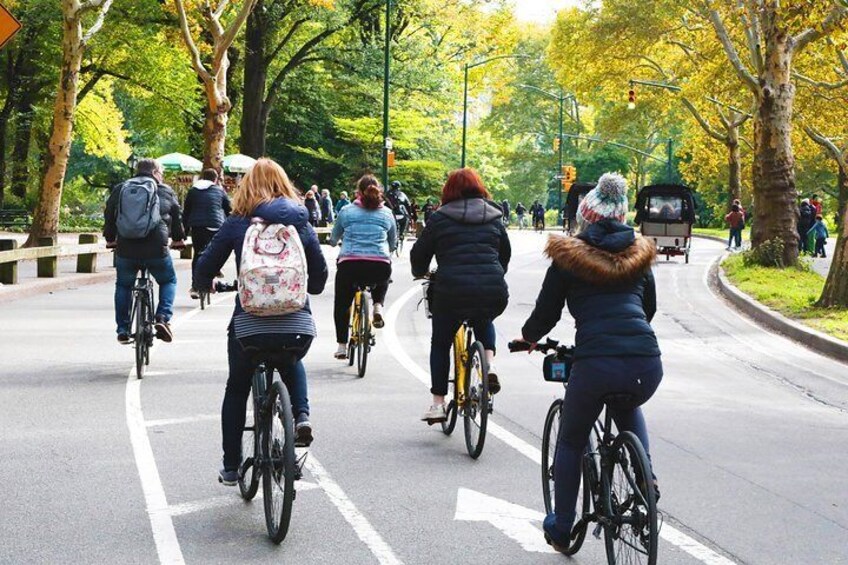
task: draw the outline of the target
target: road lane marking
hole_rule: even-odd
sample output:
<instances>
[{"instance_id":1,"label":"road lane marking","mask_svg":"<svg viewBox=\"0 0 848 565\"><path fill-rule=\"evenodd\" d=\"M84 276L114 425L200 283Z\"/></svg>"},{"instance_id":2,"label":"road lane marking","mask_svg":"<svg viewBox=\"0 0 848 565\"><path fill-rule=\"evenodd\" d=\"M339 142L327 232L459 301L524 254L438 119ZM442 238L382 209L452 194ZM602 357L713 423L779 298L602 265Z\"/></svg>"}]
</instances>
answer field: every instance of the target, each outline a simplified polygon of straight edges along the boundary
<instances>
[{"instance_id":1,"label":"road lane marking","mask_svg":"<svg viewBox=\"0 0 848 565\"><path fill-rule=\"evenodd\" d=\"M401 345L396 332L397 324L400 312L406 303L414 296L422 292L419 286L415 285L393 302L386 315L386 327L383 331L383 340L398 363L427 387L431 385L429 373L417 364L406 352ZM689 554L696 559L708 565L735 565L735 563L668 524L664 523L659 536ZM494 422L490 418L487 425L490 432L494 436L538 465L541 465L541 450L518 437Z\"/></svg>"},{"instance_id":2,"label":"road lane marking","mask_svg":"<svg viewBox=\"0 0 848 565\"><path fill-rule=\"evenodd\" d=\"M170 515L174 517L240 504L244 505L248 502L238 496L231 494L172 505L169 508ZM315 483L301 480L296 483L296 492L304 492L321 488ZM262 501L263 495L260 490L252 501Z\"/></svg>"},{"instance_id":3,"label":"road lane marking","mask_svg":"<svg viewBox=\"0 0 848 565\"><path fill-rule=\"evenodd\" d=\"M208 421L220 421L221 415L219 414L204 414L206 415L201 415L179 418L162 419L152 420L147 420L145 424L147 428L156 427L161 427L165 426Z\"/></svg>"},{"instance_id":4,"label":"road lane marking","mask_svg":"<svg viewBox=\"0 0 848 565\"><path fill-rule=\"evenodd\" d=\"M314 456L311 452L305 465L318 485L325 493L343 517L354 530L358 537L371 551L381 565L402 565L402 561L397 558L392 550L370 523L366 517L360 512L338 484L331 478L325 469Z\"/></svg>"},{"instance_id":5,"label":"road lane marking","mask_svg":"<svg viewBox=\"0 0 848 565\"><path fill-rule=\"evenodd\" d=\"M544 514L512 503L465 488L458 488L456 507L454 520L461 521L488 522L518 544L526 551L538 553L558 553L546 543L540 530L532 524L544 521Z\"/></svg>"}]
</instances>

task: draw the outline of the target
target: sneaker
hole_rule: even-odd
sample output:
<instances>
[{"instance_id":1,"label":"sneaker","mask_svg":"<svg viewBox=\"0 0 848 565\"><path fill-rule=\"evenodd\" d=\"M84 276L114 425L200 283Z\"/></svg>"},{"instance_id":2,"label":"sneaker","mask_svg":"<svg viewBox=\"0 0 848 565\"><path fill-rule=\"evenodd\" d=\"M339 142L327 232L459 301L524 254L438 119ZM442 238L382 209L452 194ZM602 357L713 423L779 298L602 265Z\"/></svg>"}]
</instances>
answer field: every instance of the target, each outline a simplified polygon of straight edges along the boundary
<instances>
[{"instance_id":1,"label":"sneaker","mask_svg":"<svg viewBox=\"0 0 848 565\"><path fill-rule=\"evenodd\" d=\"M347 359L347 344L338 344L337 350L334 354L335 359L343 360Z\"/></svg>"},{"instance_id":2,"label":"sneaker","mask_svg":"<svg viewBox=\"0 0 848 565\"><path fill-rule=\"evenodd\" d=\"M569 547L571 542L569 534L564 534L559 528L556 523L556 515L552 513L546 516L543 522L543 528L545 539L549 545L553 546L553 549L561 553L566 553Z\"/></svg>"},{"instance_id":3,"label":"sneaker","mask_svg":"<svg viewBox=\"0 0 848 565\"><path fill-rule=\"evenodd\" d=\"M173 333L168 323L161 318L157 318L157 319L154 325L155 337L163 341L163 342L170 343L173 339Z\"/></svg>"},{"instance_id":4,"label":"sneaker","mask_svg":"<svg viewBox=\"0 0 848 565\"><path fill-rule=\"evenodd\" d=\"M445 422L447 418L446 412L444 404L437 404L432 406L428 409L420 420L425 421L430 425Z\"/></svg>"},{"instance_id":5,"label":"sneaker","mask_svg":"<svg viewBox=\"0 0 848 565\"><path fill-rule=\"evenodd\" d=\"M308 419L304 419L296 424L295 433L295 447L309 447L313 441L314 437L313 436L311 424Z\"/></svg>"},{"instance_id":6,"label":"sneaker","mask_svg":"<svg viewBox=\"0 0 848 565\"><path fill-rule=\"evenodd\" d=\"M126 333L119 333L117 336L117 340L120 344L125 345L130 343L130 338L128 334Z\"/></svg>"},{"instance_id":7,"label":"sneaker","mask_svg":"<svg viewBox=\"0 0 848 565\"><path fill-rule=\"evenodd\" d=\"M501 390L501 386L497 375L497 371L493 363L489 366L488 377L488 387L490 395L495 395Z\"/></svg>"},{"instance_id":8,"label":"sneaker","mask_svg":"<svg viewBox=\"0 0 848 565\"><path fill-rule=\"evenodd\" d=\"M374 304L373 321L373 326L378 329L384 328L385 324L382 314L382 306L378 304Z\"/></svg>"},{"instance_id":9,"label":"sneaker","mask_svg":"<svg viewBox=\"0 0 848 565\"><path fill-rule=\"evenodd\" d=\"M193 288L191 288L189 292L190 294L191 299L193 299L195 300L200 298L200 294Z\"/></svg>"},{"instance_id":10,"label":"sneaker","mask_svg":"<svg viewBox=\"0 0 848 565\"><path fill-rule=\"evenodd\" d=\"M219 471L218 478L218 482L226 486L234 486L238 484L239 474L237 470L231 470L221 469Z\"/></svg>"}]
</instances>

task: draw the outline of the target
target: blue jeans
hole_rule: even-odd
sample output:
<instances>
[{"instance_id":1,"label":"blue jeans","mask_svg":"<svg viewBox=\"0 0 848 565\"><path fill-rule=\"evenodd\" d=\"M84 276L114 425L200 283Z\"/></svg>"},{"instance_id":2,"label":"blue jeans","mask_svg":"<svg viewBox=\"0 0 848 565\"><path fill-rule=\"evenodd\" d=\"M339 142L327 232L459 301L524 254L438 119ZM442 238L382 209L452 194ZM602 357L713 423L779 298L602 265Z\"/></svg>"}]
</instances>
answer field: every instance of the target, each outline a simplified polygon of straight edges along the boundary
<instances>
[{"instance_id":1,"label":"blue jeans","mask_svg":"<svg viewBox=\"0 0 848 565\"><path fill-rule=\"evenodd\" d=\"M239 340L231 333L228 340L229 375L226 386L222 409L222 445L224 454L223 465L226 470L236 470L241 463L242 459L241 441L245 424L247 403L251 391L252 379L256 366L249 354L245 352L244 347L255 347L265 351L273 352L285 348L297 347L302 349L301 359L307 353L313 337L290 334L265 334L246 337ZM308 390L305 367L299 359L291 370L281 371L281 378L286 386L291 398L293 412L296 418L300 415L309 416Z\"/></svg>"},{"instance_id":2,"label":"blue jeans","mask_svg":"<svg viewBox=\"0 0 848 565\"><path fill-rule=\"evenodd\" d=\"M635 399L632 406L610 408L618 431L633 431L642 443L647 453L650 453L646 424L640 407L654 394L663 376L661 357L597 357L577 360L573 365L564 401L555 459L555 509L557 529L564 534L570 532L576 517L576 508L583 454L594 422L599 416L604 406L602 398L609 393L631 393Z\"/></svg>"},{"instance_id":3,"label":"blue jeans","mask_svg":"<svg viewBox=\"0 0 848 565\"><path fill-rule=\"evenodd\" d=\"M124 333L128 334L130 330L130 311L132 299L132 292L138 273L145 266L150 274L156 281L159 286L159 299L155 316L167 322L171 319L173 312L173 304L176 292L177 278L170 255L164 257L152 259L132 259L115 256L115 266L117 275L114 300L115 310L115 318L118 334Z\"/></svg>"},{"instance_id":4,"label":"blue jeans","mask_svg":"<svg viewBox=\"0 0 848 565\"><path fill-rule=\"evenodd\" d=\"M735 247L740 248L742 245L742 234L743 228L730 228L729 233L728 243L728 247L732 247L735 240Z\"/></svg>"},{"instance_id":5,"label":"blue jeans","mask_svg":"<svg viewBox=\"0 0 848 565\"><path fill-rule=\"evenodd\" d=\"M431 394L439 396L447 396L450 367L450 350L455 336L462 323L462 319L457 319L447 315L434 313L432 319L432 334L430 358L431 380L432 385ZM477 320L472 322L472 325L476 339L480 341L486 350L495 350L496 335L494 326L491 320Z\"/></svg>"}]
</instances>

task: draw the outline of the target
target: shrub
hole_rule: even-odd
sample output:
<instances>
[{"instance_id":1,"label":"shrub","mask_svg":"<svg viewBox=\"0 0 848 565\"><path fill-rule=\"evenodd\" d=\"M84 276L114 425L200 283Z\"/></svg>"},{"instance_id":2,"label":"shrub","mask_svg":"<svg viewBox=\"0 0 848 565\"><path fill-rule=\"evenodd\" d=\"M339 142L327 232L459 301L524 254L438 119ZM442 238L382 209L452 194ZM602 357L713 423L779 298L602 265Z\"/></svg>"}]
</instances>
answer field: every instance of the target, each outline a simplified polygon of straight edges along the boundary
<instances>
[{"instance_id":1,"label":"shrub","mask_svg":"<svg viewBox=\"0 0 848 565\"><path fill-rule=\"evenodd\" d=\"M761 243L758 247L749 250L743 253L743 262L746 267L758 266L784 268L783 254L785 246L784 241L778 237Z\"/></svg>"}]
</instances>

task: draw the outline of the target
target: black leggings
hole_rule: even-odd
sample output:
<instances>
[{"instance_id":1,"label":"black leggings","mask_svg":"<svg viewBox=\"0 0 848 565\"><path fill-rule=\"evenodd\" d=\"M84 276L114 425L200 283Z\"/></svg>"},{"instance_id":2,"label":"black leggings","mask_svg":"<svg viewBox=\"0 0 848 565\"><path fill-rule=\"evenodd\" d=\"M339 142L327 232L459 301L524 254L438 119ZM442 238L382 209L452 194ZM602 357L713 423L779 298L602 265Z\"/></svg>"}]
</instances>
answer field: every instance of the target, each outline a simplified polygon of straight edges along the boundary
<instances>
[{"instance_id":1,"label":"black leggings","mask_svg":"<svg viewBox=\"0 0 848 565\"><path fill-rule=\"evenodd\" d=\"M213 238L216 232L203 227L192 227L191 231L193 251L192 262L192 273L200 256Z\"/></svg>"},{"instance_id":2,"label":"black leggings","mask_svg":"<svg viewBox=\"0 0 848 565\"><path fill-rule=\"evenodd\" d=\"M334 318L336 329L337 343L347 343L349 336L349 329L350 309L356 290L357 285L373 285L372 297L375 304L383 304L388 290L391 273L391 263L372 261L353 260L340 262L337 269L335 284Z\"/></svg>"}]
</instances>

